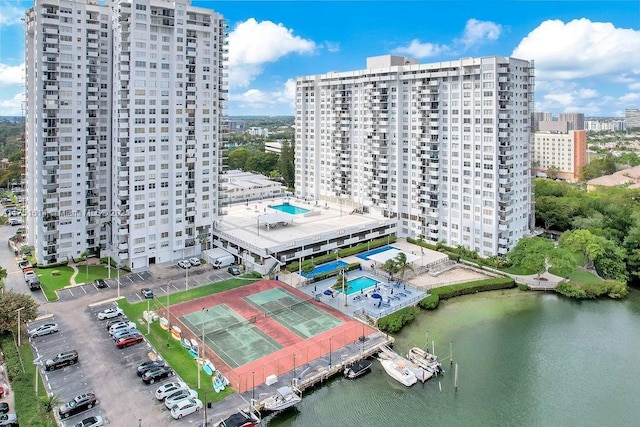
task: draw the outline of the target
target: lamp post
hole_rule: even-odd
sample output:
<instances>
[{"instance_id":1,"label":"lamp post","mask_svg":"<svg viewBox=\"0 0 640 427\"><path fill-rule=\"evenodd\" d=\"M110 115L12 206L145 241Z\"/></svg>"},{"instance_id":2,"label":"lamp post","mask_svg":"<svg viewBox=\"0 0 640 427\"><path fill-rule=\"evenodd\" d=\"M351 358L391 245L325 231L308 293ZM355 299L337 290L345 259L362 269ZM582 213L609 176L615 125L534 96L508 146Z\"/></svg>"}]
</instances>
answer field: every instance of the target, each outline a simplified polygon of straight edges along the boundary
<instances>
[{"instance_id":1,"label":"lamp post","mask_svg":"<svg viewBox=\"0 0 640 427\"><path fill-rule=\"evenodd\" d=\"M252 371L252 405L254 405L255 399L255 371Z\"/></svg>"},{"instance_id":2,"label":"lamp post","mask_svg":"<svg viewBox=\"0 0 640 427\"><path fill-rule=\"evenodd\" d=\"M22 310L26 308L27 307L22 307L16 310L17 314L17 328L18 340L17 338L18 347L20 347L21 343L20 325L21 321L20 314Z\"/></svg>"},{"instance_id":3,"label":"lamp post","mask_svg":"<svg viewBox=\"0 0 640 427\"><path fill-rule=\"evenodd\" d=\"M151 300L147 299L147 317L148 315L147 322L147 333L149 336L150 332L150 322L151 316L149 312L150 312L150 301Z\"/></svg>"},{"instance_id":4,"label":"lamp post","mask_svg":"<svg viewBox=\"0 0 640 427\"><path fill-rule=\"evenodd\" d=\"M329 341L330 346L329 359L329 368L331 368L332 362L332 339L330 336Z\"/></svg>"},{"instance_id":5,"label":"lamp post","mask_svg":"<svg viewBox=\"0 0 640 427\"><path fill-rule=\"evenodd\" d=\"M167 321L168 333L169 331L167 338L167 348L169 348L169 343L171 332L170 327L171 329L170 321L170 317L169 298L169 288L171 281L168 281L167 284L167 306L166 304L167 310Z\"/></svg>"},{"instance_id":6,"label":"lamp post","mask_svg":"<svg viewBox=\"0 0 640 427\"><path fill-rule=\"evenodd\" d=\"M344 297L344 306L347 307L348 305L348 300L345 287L345 281L346 271L344 268L342 271L342 289Z\"/></svg>"},{"instance_id":7,"label":"lamp post","mask_svg":"<svg viewBox=\"0 0 640 427\"><path fill-rule=\"evenodd\" d=\"M185 279L185 291L188 291L188 272L190 268L190 264L185 270L185 274L186 278Z\"/></svg>"},{"instance_id":8,"label":"lamp post","mask_svg":"<svg viewBox=\"0 0 640 427\"><path fill-rule=\"evenodd\" d=\"M117 296L119 299L120 295L120 274L119 267L118 265L116 266L117 270Z\"/></svg>"},{"instance_id":9,"label":"lamp post","mask_svg":"<svg viewBox=\"0 0 640 427\"><path fill-rule=\"evenodd\" d=\"M205 355L204 340L204 319L205 311L209 311L203 307L201 311L202 318L201 323L201 329L202 345L201 343L202 351L202 358L203 360ZM201 387L200 372L199 364L197 362L196 365L198 372L198 389L202 388ZM200 347L198 350L198 356L200 359Z\"/></svg>"}]
</instances>

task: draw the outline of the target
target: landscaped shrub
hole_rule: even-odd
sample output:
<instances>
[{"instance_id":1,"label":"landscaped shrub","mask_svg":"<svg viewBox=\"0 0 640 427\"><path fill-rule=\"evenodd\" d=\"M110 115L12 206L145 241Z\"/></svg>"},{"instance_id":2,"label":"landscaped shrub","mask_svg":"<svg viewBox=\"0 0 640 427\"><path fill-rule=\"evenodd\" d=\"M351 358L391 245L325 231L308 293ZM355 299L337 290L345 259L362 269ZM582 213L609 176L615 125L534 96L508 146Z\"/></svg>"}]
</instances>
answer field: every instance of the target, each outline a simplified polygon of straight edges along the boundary
<instances>
[{"instance_id":1,"label":"landscaped shrub","mask_svg":"<svg viewBox=\"0 0 640 427\"><path fill-rule=\"evenodd\" d=\"M570 281L561 282L556 286L555 291L560 294L567 297L579 299L594 299L607 294L610 298L618 299L627 297L628 293L628 289L625 283L618 281L608 280L600 283L577 283Z\"/></svg>"},{"instance_id":2,"label":"landscaped shrub","mask_svg":"<svg viewBox=\"0 0 640 427\"><path fill-rule=\"evenodd\" d=\"M514 278L492 278L451 285L431 289L431 294L436 294L441 299L446 299L457 296L479 292L512 288L517 287Z\"/></svg>"},{"instance_id":3,"label":"landscaped shrub","mask_svg":"<svg viewBox=\"0 0 640 427\"><path fill-rule=\"evenodd\" d=\"M432 310L437 308L439 304L439 296L436 294L432 294L428 296L419 301L418 306L423 309L428 310Z\"/></svg>"},{"instance_id":4,"label":"landscaped shrub","mask_svg":"<svg viewBox=\"0 0 640 427\"><path fill-rule=\"evenodd\" d=\"M418 307L410 306L384 317L380 318L377 323L379 329L385 332L394 333L402 329L407 324L411 323L416 317L420 310Z\"/></svg>"}]
</instances>

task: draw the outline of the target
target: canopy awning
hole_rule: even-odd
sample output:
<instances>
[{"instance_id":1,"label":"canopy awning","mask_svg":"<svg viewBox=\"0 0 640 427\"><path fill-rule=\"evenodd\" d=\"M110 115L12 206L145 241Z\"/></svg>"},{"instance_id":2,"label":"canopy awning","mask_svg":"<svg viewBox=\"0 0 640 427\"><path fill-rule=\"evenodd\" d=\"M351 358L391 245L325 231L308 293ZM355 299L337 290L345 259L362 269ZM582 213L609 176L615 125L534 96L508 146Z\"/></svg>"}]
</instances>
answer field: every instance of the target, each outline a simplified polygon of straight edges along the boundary
<instances>
[{"instance_id":1,"label":"canopy awning","mask_svg":"<svg viewBox=\"0 0 640 427\"><path fill-rule=\"evenodd\" d=\"M421 259L421 257L417 255L412 254L402 250L396 249L390 249L383 252L373 255L368 256L369 259L379 263L384 264L388 260L396 257L401 252L406 255L407 263L411 263L417 260Z\"/></svg>"}]
</instances>

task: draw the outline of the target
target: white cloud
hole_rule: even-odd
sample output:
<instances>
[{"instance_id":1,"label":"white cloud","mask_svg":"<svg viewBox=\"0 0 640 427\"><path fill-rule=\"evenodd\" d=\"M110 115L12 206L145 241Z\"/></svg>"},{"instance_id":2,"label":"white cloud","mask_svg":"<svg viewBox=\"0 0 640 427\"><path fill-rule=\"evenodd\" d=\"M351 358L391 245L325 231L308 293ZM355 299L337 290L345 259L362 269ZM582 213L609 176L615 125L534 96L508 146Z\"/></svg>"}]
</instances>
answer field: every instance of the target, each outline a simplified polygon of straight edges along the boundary
<instances>
[{"instance_id":1,"label":"white cloud","mask_svg":"<svg viewBox=\"0 0 640 427\"><path fill-rule=\"evenodd\" d=\"M276 24L270 21L257 22L253 17L236 26L229 35L229 51L230 83L231 87L247 87L253 79L263 71L264 64L274 62L291 53L306 54L312 54L316 48L316 42L293 35L293 30L287 28L280 24Z\"/></svg>"},{"instance_id":2,"label":"white cloud","mask_svg":"<svg viewBox=\"0 0 640 427\"><path fill-rule=\"evenodd\" d=\"M393 50L393 52L399 54L421 59L421 58L425 58L435 56L443 52L448 50L448 47L444 45L439 45L431 43L422 43L417 39L413 39L409 44L405 46L401 46Z\"/></svg>"},{"instance_id":3,"label":"white cloud","mask_svg":"<svg viewBox=\"0 0 640 427\"><path fill-rule=\"evenodd\" d=\"M22 25L21 19L25 17L25 9L17 7L12 4L14 2L0 1L0 8L1 11L0 16L0 26Z\"/></svg>"},{"instance_id":4,"label":"white cloud","mask_svg":"<svg viewBox=\"0 0 640 427\"><path fill-rule=\"evenodd\" d=\"M340 51L340 43L338 42L333 42L328 41L324 42L324 47L326 48L328 52L333 53Z\"/></svg>"},{"instance_id":5,"label":"white cloud","mask_svg":"<svg viewBox=\"0 0 640 427\"><path fill-rule=\"evenodd\" d=\"M484 43L487 41L494 41L498 39L502 31L502 26L490 21L480 21L472 18L467 21L462 38L457 41L466 48Z\"/></svg>"},{"instance_id":6,"label":"white cloud","mask_svg":"<svg viewBox=\"0 0 640 427\"><path fill-rule=\"evenodd\" d=\"M631 73L636 75L627 77L637 80L640 75L640 30L616 28L612 23L596 22L583 18L565 23L559 20L548 20L543 22L526 36L513 51L512 56L519 58L535 60L536 73L539 78L548 79L576 79L597 76Z\"/></svg>"},{"instance_id":7,"label":"white cloud","mask_svg":"<svg viewBox=\"0 0 640 427\"><path fill-rule=\"evenodd\" d=\"M266 91L258 89L250 89L242 93L230 95L230 101L234 104L234 109L239 112L244 110L248 112L263 111L276 111L283 114L293 114L295 103L295 88L296 86L295 79L289 79L278 90L270 91Z\"/></svg>"},{"instance_id":8,"label":"white cloud","mask_svg":"<svg viewBox=\"0 0 640 427\"><path fill-rule=\"evenodd\" d=\"M25 98L25 93L18 93L12 98L4 99L0 99L0 116L21 116L23 112L22 109L22 104Z\"/></svg>"},{"instance_id":9,"label":"white cloud","mask_svg":"<svg viewBox=\"0 0 640 427\"><path fill-rule=\"evenodd\" d=\"M25 63L15 66L11 66L4 64L0 63L0 84L23 84L24 80L25 72Z\"/></svg>"}]
</instances>

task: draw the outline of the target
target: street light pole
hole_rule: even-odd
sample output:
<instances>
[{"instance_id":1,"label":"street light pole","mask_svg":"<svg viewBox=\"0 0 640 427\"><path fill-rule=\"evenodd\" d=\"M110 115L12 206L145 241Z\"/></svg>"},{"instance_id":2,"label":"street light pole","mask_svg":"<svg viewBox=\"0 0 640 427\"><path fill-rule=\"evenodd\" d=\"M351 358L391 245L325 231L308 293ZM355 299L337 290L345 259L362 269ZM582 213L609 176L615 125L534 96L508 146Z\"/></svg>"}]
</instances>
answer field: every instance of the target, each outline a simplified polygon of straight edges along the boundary
<instances>
[{"instance_id":1,"label":"street light pole","mask_svg":"<svg viewBox=\"0 0 640 427\"><path fill-rule=\"evenodd\" d=\"M171 281L168 281L167 284L167 306L166 304L167 310L167 321L168 333L169 331L167 338L167 348L169 348L169 343L171 332L170 317L169 298L169 288Z\"/></svg>"},{"instance_id":2,"label":"street light pole","mask_svg":"<svg viewBox=\"0 0 640 427\"><path fill-rule=\"evenodd\" d=\"M18 347L20 347L21 343L20 325L21 321L20 314L23 309L25 309L25 307L22 307L16 310L17 314L17 328L18 338L17 343L18 341Z\"/></svg>"},{"instance_id":3,"label":"street light pole","mask_svg":"<svg viewBox=\"0 0 640 427\"><path fill-rule=\"evenodd\" d=\"M188 273L190 266L189 267L185 269L186 278L185 281L185 290L188 291Z\"/></svg>"},{"instance_id":4,"label":"street light pole","mask_svg":"<svg viewBox=\"0 0 640 427\"><path fill-rule=\"evenodd\" d=\"M342 280L343 284L342 289L343 287L344 302L344 306L347 307L348 305L348 300L345 288L345 282L346 270L343 269L342 272Z\"/></svg>"},{"instance_id":5,"label":"street light pole","mask_svg":"<svg viewBox=\"0 0 640 427\"><path fill-rule=\"evenodd\" d=\"M149 312L150 312L150 301L151 300L147 299L147 333L149 336L150 332L150 322L151 316Z\"/></svg>"},{"instance_id":6,"label":"street light pole","mask_svg":"<svg viewBox=\"0 0 640 427\"><path fill-rule=\"evenodd\" d=\"M200 353L200 347L203 347L202 348L202 359L204 359L204 316L205 308L203 307L201 311L201 324L202 342L201 346L199 346L198 351L198 358L201 358ZM196 363L197 371L198 389L200 390L201 386L201 382L200 369L199 363Z\"/></svg>"},{"instance_id":7,"label":"street light pole","mask_svg":"<svg viewBox=\"0 0 640 427\"><path fill-rule=\"evenodd\" d=\"M118 299L120 296L120 275L119 266L116 266L117 270L117 293Z\"/></svg>"}]
</instances>

